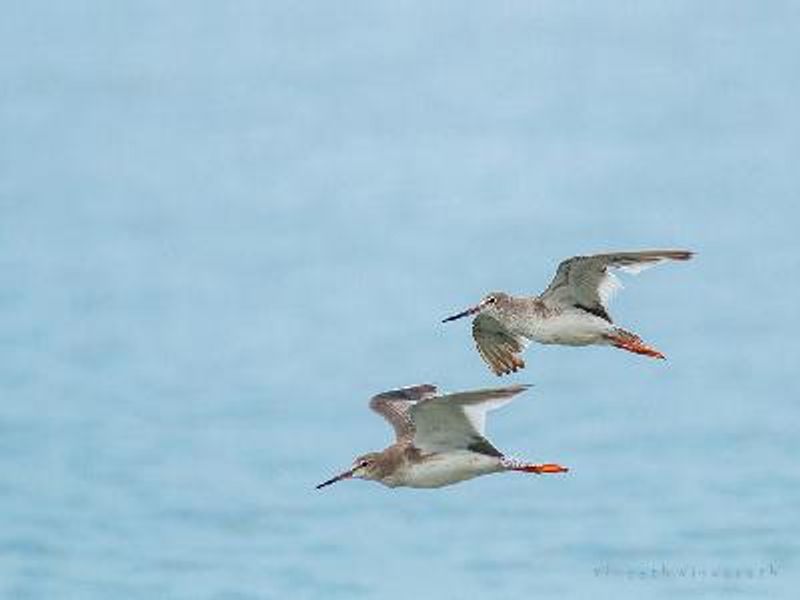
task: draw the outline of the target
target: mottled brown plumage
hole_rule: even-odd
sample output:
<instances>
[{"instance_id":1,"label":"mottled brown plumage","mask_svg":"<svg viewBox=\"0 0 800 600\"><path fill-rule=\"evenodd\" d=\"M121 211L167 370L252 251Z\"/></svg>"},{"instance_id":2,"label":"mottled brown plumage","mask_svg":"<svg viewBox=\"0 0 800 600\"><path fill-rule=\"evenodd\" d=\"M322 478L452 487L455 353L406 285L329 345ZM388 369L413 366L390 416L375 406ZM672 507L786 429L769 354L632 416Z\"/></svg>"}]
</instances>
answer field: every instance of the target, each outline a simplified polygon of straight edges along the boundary
<instances>
[{"instance_id":1,"label":"mottled brown plumage","mask_svg":"<svg viewBox=\"0 0 800 600\"><path fill-rule=\"evenodd\" d=\"M567 471L564 467L552 464L540 465L517 461L507 457L489 442L484 435L486 411L503 405L528 387L521 385L464 392L438 396L436 386L425 384L385 392L372 398L369 406L388 421L395 431L396 442L380 452L372 452L357 457L350 469L318 485L318 489L347 478L359 478L377 481L391 487L440 487L485 474L511 470L536 473L554 473Z\"/></svg>"},{"instance_id":2,"label":"mottled brown plumage","mask_svg":"<svg viewBox=\"0 0 800 600\"><path fill-rule=\"evenodd\" d=\"M561 262L552 281L541 295L533 297L516 297L500 292L490 293L477 305L445 319L445 323L474 314L472 332L479 354L493 372L498 375L509 374L525 367L525 363L520 356L530 342L581 346L590 344L611 345L632 352L658 358L664 358L663 354L648 346L635 334L615 326L608 310L608 304L619 283L609 269L616 268L635 272L666 260L688 260L694 254L683 250L650 250L635 252L620 252L574 257Z\"/></svg>"}]
</instances>

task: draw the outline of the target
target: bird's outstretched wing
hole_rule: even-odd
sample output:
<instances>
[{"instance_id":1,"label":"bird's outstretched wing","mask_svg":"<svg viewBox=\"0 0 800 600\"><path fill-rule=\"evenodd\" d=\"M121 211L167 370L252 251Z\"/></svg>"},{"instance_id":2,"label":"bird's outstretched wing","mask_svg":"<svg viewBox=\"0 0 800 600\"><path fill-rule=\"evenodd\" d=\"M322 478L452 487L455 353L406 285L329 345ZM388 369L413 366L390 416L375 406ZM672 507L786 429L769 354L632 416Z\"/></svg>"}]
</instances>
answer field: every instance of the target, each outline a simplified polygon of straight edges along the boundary
<instances>
[{"instance_id":1,"label":"bird's outstretched wing","mask_svg":"<svg viewBox=\"0 0 800 600\"><path fill-rule=\"evenodd\" d=\"M491 369L498 376L511 373L523 368L526 364L519 356L527 346L528 340L518 335L513 334L508 330L495 318L483 313L474 318L472 332L479 354Z\"/></svg>"},{"instance_id":2,"label":"bird's outstretched wing","mask_svg":"<svg viewBox=\"0 0 800 600\"><path fill-rule=\"evenodd\" d=\"M615 268L634 273L667 260L688 260L693 256L693 252L682 250L650 250L634 252L619 252L586 256L576 256L561 262L554 278L547 289L541 294L540 299L551 307L577 306L612 323L608 311L608 304L615 291L622 286L609 268Z\"/></svg>"},{"instance_id":3,"label":"bird's outstretched wing","mask_svg":"<svg viewBox=\"0 0 800 600\"><path fill-rule=\"evenodd\" d=\"M369 404L370 408L387 420L394 429L398 441L411 438L414 434L414 426L409 413L411 406L418 402L434 397L437 392L437 386L430 384L423 384L387 391L373 397Z\"/></svg>"},{"instance_id":4,"label":"bird's outstretched wing","mask_svg":"<svg viewBox=\"0 0 800 600\"><path fill-rule=\"evenodd\" d=\"M501 388L485 389L433 397L415 404L409 410L414 429L413 444L426 452L441 452L457 450L468 450L498 457L503 455L484 437L486 412L507 404L516 395L527 389L528 385L517 385Z\"/></svg>"}]
</instances>

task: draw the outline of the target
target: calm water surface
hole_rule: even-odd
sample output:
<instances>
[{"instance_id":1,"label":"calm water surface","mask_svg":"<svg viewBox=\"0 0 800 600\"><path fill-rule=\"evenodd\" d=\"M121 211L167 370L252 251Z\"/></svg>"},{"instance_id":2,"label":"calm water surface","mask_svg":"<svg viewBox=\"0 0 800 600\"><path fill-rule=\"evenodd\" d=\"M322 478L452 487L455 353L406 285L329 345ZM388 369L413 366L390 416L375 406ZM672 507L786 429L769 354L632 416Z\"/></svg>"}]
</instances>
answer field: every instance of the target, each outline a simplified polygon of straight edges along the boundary
<instances>
[{"instance_id":1,"label":"calm water surface","mask_svg":"<svg viewBox=\"0 0 800 600\"><path fill-rule=\"evenodd\" d=\"M404 2L390 6L242 2L228 3L31 2L6 8L0 27L0 476L0 596L8 598L560 598L796 597L800 583L800 479L798 469L798 246L800 54L797 8L789 3L690 2L485 4ZM492 415L492 441L512 454L571 466L565 477L494 476L435 491L393 490L353 481L317 492L312 488L362 452L387 445L391 431L365 407L372 393L401 385L433 381L448 391L495 384L472 347L467 323L440 325L438 320L494 289L533 293L545 287L559 259L576 253L652 246L687 247L699 252L691 263L666 265L626 281L612 314L668 355L666 363L607 349L531 348L526 370L506 381L536 384L520 401Z\"/></svg>"}]
</instances>

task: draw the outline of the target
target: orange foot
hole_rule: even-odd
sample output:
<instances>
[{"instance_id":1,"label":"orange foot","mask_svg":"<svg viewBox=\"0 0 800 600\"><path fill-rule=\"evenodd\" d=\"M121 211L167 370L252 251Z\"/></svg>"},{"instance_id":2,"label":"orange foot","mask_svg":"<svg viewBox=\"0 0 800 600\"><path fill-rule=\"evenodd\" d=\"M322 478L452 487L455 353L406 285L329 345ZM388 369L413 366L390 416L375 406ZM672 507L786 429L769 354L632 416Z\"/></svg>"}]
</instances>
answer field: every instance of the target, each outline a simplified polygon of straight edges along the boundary
<instances>
[{"instance_id":1,"label":"orange foot","mask_svg":"<svg viewBox=\"0 0 800 600\"><path fill-rule=\"evenodd\" d=\"M666 359L665 355L653 348L648 346L636 335L625 332L621 332L617 335L609 336L609 339L614 346L621 349L634 353L648 356L659 359Z\"/></svg>"},{"instance_id":2,"label":"orange foot","mask_svg":"<svg viewBox=\"0 0 800 600\"><path fill-rule=\"evenodd\" d=\"M514 468L514 470L524 472L540 474L549 473L559 473L568 472L569 468L556 464L549 463L545 464L534 464L524 465Z\"/></svg>"}]
</instances>

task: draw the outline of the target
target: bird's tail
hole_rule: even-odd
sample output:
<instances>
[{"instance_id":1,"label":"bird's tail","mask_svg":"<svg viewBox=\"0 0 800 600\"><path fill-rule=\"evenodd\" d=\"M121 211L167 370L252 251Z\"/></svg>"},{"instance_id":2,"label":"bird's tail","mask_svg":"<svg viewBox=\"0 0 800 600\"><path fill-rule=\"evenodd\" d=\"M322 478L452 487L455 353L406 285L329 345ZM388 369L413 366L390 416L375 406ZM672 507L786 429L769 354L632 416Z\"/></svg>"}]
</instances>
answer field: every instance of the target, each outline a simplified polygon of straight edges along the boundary
<instances>
[{"instance_id":1,"label":"bird's tail","mask_svg":"<svg viewBox=\"0 0 800 600\"><path fill-rule=\"evenodd\" d=\"M667 358L661 352L645 344L641 338L635 334L626 330L619 328L615 328L610 332L606 336L610 344L618 348L634 353L661 359Z\"/></svg>"}]
</instances>

